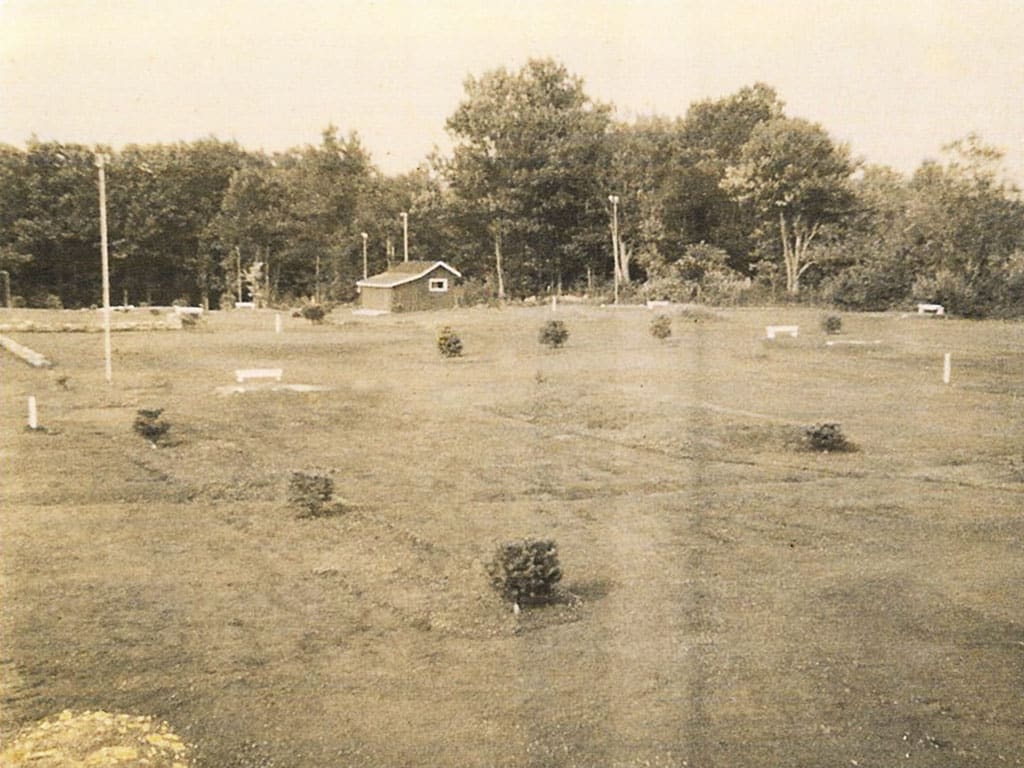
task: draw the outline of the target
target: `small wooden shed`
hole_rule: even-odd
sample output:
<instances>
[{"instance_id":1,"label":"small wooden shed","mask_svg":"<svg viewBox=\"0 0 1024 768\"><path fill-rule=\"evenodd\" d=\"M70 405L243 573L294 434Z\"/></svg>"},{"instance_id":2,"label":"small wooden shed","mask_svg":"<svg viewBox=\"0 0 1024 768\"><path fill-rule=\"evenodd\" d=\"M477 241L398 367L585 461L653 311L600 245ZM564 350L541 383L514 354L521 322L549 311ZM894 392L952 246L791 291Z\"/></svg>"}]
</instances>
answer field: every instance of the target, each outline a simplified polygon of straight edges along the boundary
<instances>
[{"instance_id":1,"label":"small wooden shed","mask_svg":"<svg viewBox=\"0 0 1024 768\"><path fill-rule=\"evenodd\" d=\"M443 261L405 261L393 265L385 272L370 276L356 283L360 292L360 304L363 309L388 312L411 311L450 308L458 304L458 282L462 277L461 273Z\"/></svg>"}]
</instances>

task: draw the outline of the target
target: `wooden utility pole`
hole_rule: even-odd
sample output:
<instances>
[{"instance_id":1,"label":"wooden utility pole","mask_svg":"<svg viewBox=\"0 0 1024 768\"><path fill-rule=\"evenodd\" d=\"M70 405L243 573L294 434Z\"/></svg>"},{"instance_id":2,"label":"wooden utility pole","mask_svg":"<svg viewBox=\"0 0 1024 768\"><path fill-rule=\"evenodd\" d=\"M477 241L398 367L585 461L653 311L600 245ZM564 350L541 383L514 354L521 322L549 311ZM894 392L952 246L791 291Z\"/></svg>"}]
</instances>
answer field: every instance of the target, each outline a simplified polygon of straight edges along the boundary
<instances>
[{"instance_id":1,"label":"wooden utility pole","mask_svg":"<svg viewBox=\"0 0 1024 768\"><path fill-rule=\"evenodd\" d=\"M4 306L9 309L11 308L11 300L10 277L8 270L0 270L0 277L2 277L4 285Z\"/></svg>"},{"instance_id":2,"label":"wooden utility pole","mask_svg":"<svg viewBox=\"0 0 1024 768\"><path fill-rule=\"evenodd\" d=\"M98 154L96 161L98 169L101 252L102 290L104 329L105 369L105 378L108 385L112 383L111 308L110 304L109 261L107 231L106 197L105 182L105 158L104 154Z\"/></svg>"},{"instance_id":3,"label":"wooden utility pole","mask_svg":"<svg viewBox=\"0 0 1024 768\"><path fill-rule=\"evenodd\" d=\"M362 231L361 235L362 241L363 271L363 278L364 280L368 278L368 271L367 248L368 233Z\"/></svg>"},{"instance_id":4,"label":"wooden utility pole","mask_svg":"<svg viewBox=\"0 0 1024 768\"><path fill-rule=\"evenodd\" d=\"M241 268L240 247L236 246L235 250L236 260L236 302L240 302L243 301L242 290L242 273Z\"/></svg>"},{"instance_id":5,"label":"wooden utility pole","mask_svg":"<svg viewBox=\"0 0 1024 768\"><path fill-rule=\"evenodd\" d=\"M619 253L618 230L618 221L617 208L620 198L616 195L610 195L608 200L612 203L613 211L612 230L613 250L614 272L614 304L619 304L619 284L621 272L621 267Z\"/></svg>"},{"instance_id":6,"label":"wooden utility pole","mask_svg":"<svg viewBox=\"0 0 1024 768\"><path fill-rule=\"evenodd\" d=\"M403 226L403 249L404 261L408 262L409 258L408 247L408 213L403 211L400 215Z\"/></svg>"},{"instance_id":7,"label":"wooden utility pole","mask_svg":"<svg viewBox=\"0 0 1024 768\"><path fill-rule=\"evenodd\" d=\"M498 298L503 301L505 298L505 294L501 247L501 238L500 229L495 227L495 254L497 281Z\"/></svg>"}]
</instances>

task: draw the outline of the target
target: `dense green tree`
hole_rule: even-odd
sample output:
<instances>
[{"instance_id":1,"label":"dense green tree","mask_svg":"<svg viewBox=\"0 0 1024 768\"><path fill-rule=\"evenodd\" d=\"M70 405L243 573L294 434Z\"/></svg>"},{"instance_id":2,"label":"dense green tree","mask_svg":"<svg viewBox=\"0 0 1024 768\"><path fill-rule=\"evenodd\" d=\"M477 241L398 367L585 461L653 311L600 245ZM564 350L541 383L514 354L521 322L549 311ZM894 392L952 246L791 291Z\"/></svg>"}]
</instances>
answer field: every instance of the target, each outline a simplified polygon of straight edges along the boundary
<instances>
[{"instance_id":1,"label":"dense green tree","mask_svg":"<svg viewBox=\"0 0 1024 768\"><path fill-rule=\"evenodd\" d=\"M82 145L39 141L31 139L23 153L7 147L2 154L4 183L0 198L0 214L3 218L3 231L0 252L4 269L11 273L13 292L22 296L33 306L43 306L51 295L72 307L99 301L101 290L96 156L92 149Z\"/></svg>"},{"instance_id":2,"label":"dense green tree","mask_svg":"<svg viewBox=\"0 0 1024 768\"><path fill-rule=\"evenodd\" d=\"M728 167L722 186L738 200L751 206L766 230L774 227L779 238L786 275L787 292L793 296L799 292L801 277L812 264L810 247L825 225L841 219L850 212L852 204L850 181L854 168L847 147L835 144L822 126L802 119L781 117L756 124L748 141L743 145L736 163Z\"/></svg>"},{"instance_id":3,"label":"dense green tree","mask_svg":"<svg viewBox=\"0 0 1024 768\"><path fill-rule=\"evenodd\" d=\"M635 246L636 260L648 276L661 277L672 272L670 268L694 244L708 242L728 252L731 267L744 270L754 246L753 234L758 222L753 210L740 204L722 185L728 167L739 162L742 149L757 125L782 116L783 105L773 88L759 83L717 100L704 100L691 105L684 119L643 118L628 126L618 126L614 135L613 185L623 192L623 238Z\"/></svg>"},{"instance_id":4,"label":"dense green tree","mask_svg":"<svg viewBox=\"0 0 1024 768\"><path fill-rule=\"evenodd\" d=\"M32 253L27 248L20 231L28 215L27 204L28 198L27 187L29 179L26 152L9 145L0 145L0 270L5 290L16 289L22 281L22 271L33 259ZM5 295L3 300L7 301L9 297Z\"/></svg>"},{"instance_id":5,"label":"dense green tree","mask_svg":"<svg viewBox=\"0 0 1024 768\"><path fill-rule=\"evenodd\" d=\"M644 117L631 124L617 124L611 136L612 156L610 186L620 198L620 238L622 247L628 256L627 267L630 262L640 268L645 278L663 273L666 265L676 258L677 238L669 236L665 213L667 191L672 185L679 166L679 121L656 117Z\"/></svg>"},{"instance_id":6,"label":"dense green tree","mask_svg":"<svg viewBox=\"0 0 1024 768\"><path fill-rule=\"evenodd\" d=\"M326 285L334 297L350 298L356 280L361 277L361 260L360 215L365 209L365 203L378 181L378 173L357 134L353 132L343 139L333 125L323 131L321 145L307 147L301 152L299 163L291 168L292 203L295 217L299 223L298 237L293 240L289 255L290 260L305 263L313 268L313 279L306 293L321 298Z\"/></svg>"},{"instance_id":7,"label":"dense green tree","mask_svg":"<svg viewBox=\"0 0 1024 768\"><path fill-rule=\"evenodd\" d=\"M322 132L320 145L309 145L283 153L257 166L241 170L233 176L217 216L208 231L210 242L219 250L226 273L233 277L228 289L237 292L237 276L260 264L263 296L270 301L289 298L307 297L318 302L330 299L348 299L354 295L355 281L362 276L361 231L381 231L379 205L383 201L382 180L356 133L341 138L336 127L330 125Z\"/></svg>"},{"instance_id":8,"label":"dense green tree","mask_svg":"<svg viewBox=\"0 0 1024 768\"><path fill-rule=\"evenodd\" d=\"M759 126L783 117L783 104L773 88L757 82L721 99L700 101L691 106L680 126L679 146L680 152L676 160L676 171L668 180L665 190L665 214L668 231L674 236L676 253L681 252L681 246L699 242L712 243L728 252L733 266L739 268L746 266L746 258L752 249L757 220L754 211L738 204L722 185L728 168L741 162L744 147Z\"/></svg>"},{"instance_id":9,"label":"dense green tree","mask_svg":"<svg viewBox=\"0 0 1024 768\"><path fill-rule=\"evenodd\" d=\"M290 193L284 173L279 171L267 162L238 170L233 174L221 204L221 209L208 226L204 234L208 251L219 254L220 269L225 276L225 290L237 300L250 300L253 286L243 284L243 274L257 263L274 262L279 278L281 271L279 259L297 233L298 225L290 210Z\"/></svg>"},{"instance_id":10,"label":"dense green tree","mask_svg":"<svg viewBox=\"0 0 1024 768\"><path fill-rule=\"evenodd\" d=\"M446 165L447 178L465 213L480 223L466 235L478 237L485 231L490 242L478 244L482 254L493 244L499 283L522 295L579 278L588 268L599 264L606 247L609 146L610 109L591 100L584 91L582 81L551 60L531 60L516 74L501 68L465 82L466 97L446 123L455 143L452 160Z\"/></svg>"},{"instance_id":11,"label":"dense green tree","mask_svg":"<svg viewBox=\"0 0 1024 768\"><path fill-rule=\"evenodd\" d=\"M825 296L835 304L850 309L884 310L897 305L906 299L914 279L915 243L908 223L908 214L912 206L913 193L906 178L892 169L882 166L867 166L851 186L854 202L840 240L835 238L822 244L829 270L825 284Z\"/></svg>"},{"instance_id":12,"label":"dense green tree","mask_svg":"<svg viewBox=\"0 0 1024 768\"><path fill-rule=\"evenodd\" d=\"M1002 177L1003 152L985 144L974 134L944 147L945 163L926 161L914 175L910 183L912 198L907 217L907 228L914 241L915 252L913 298L942 303L951 311L966 315L983 315L1005 302L1001 298L1009 261L1024 247L1024 207L1019 192Z\"/></svg>"},{"instance_id":13,"label":"dense green tree","mask_svg":"<svg viewBox=\"0 0 1024 768\"><path fill-rule=\"evenodd\" d=\"M211 250L206 231L217 214L235 172L253 162L253 157L233 142L206 139L200 141L167 145L129 146L112 158L107 175L110 231L114 264L113 287L121 289L135 300L164 304L176 300L208 304L211 291L224 288L218 255Z\"/></svg>"}]
</instances>

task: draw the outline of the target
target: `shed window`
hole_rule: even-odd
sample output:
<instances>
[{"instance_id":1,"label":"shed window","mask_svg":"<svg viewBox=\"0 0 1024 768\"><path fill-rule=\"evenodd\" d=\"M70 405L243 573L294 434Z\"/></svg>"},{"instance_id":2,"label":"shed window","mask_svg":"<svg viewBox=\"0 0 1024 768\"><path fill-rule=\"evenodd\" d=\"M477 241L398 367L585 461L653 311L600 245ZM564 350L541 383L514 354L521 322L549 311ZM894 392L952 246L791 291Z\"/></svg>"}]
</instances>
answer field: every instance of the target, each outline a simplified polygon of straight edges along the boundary
<instances>
[{"instance_id":1,"label":"shed window","mask_svg":"<svg viewBox=\"0 0 1024 768\"><path fill-rule=\"evenodd\" d=\"M445 278L435 278L429 280L428 286L430 292L448 292L448 280Z\"/></svg>"}]
</instances>

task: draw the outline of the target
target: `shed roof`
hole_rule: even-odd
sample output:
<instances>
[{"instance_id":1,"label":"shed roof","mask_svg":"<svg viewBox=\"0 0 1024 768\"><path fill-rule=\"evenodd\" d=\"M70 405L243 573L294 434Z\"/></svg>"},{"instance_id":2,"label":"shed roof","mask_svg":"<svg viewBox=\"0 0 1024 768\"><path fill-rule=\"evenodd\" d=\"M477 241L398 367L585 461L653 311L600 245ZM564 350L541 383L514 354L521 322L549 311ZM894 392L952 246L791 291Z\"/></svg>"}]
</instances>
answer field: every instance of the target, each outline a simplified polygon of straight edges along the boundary
<instances>
[{"instance_id":1,"label":"shed roof","mask_svg":"<svg viewBox=\"0 0 1024 768\"><path fill-rule=\"evenodd\" d=\"M409 261L395 264L388 271L357 281L357 286L376 287L394 287L419 280L440 266L461 279L461 273L443 261Z\"/></svg>"}]
</instances>

